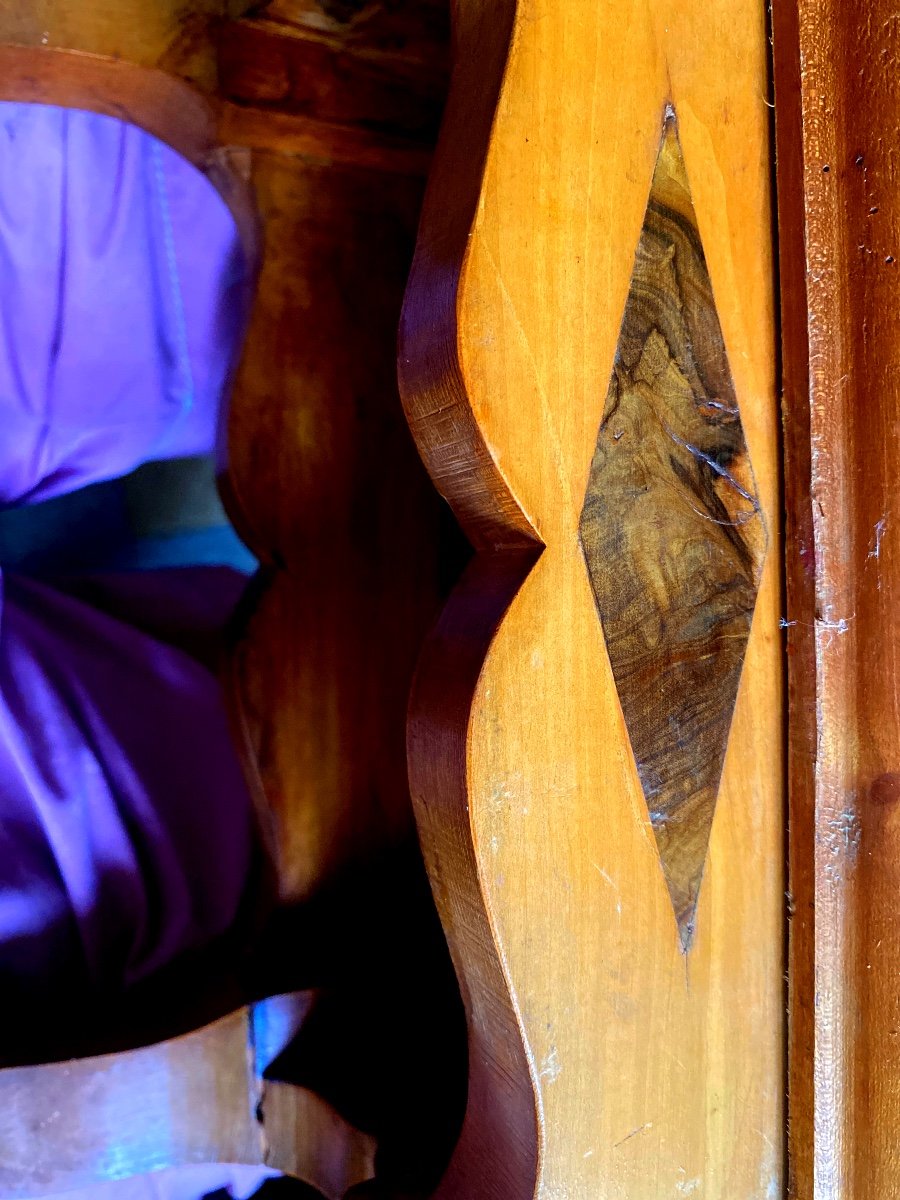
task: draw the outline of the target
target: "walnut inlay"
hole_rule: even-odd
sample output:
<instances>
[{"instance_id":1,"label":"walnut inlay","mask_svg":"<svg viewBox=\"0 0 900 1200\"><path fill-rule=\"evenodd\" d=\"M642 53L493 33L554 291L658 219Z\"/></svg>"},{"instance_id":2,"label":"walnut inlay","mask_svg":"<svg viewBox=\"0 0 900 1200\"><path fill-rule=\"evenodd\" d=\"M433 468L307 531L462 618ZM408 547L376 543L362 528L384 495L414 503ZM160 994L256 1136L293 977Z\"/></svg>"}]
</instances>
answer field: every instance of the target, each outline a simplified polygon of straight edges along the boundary
<instances>
[{"instance_id":1,"label":"walnut inlay","mask_svg":"<svg viewBox=\"0 0 900 1200\"><path fill-rule=\"evenodd\" d=\"M580 523L581 542L623 712L685 952L689 947L715 805L766 544L766 535L672 109L668 109Z\"/></svg>"}]
</instances>

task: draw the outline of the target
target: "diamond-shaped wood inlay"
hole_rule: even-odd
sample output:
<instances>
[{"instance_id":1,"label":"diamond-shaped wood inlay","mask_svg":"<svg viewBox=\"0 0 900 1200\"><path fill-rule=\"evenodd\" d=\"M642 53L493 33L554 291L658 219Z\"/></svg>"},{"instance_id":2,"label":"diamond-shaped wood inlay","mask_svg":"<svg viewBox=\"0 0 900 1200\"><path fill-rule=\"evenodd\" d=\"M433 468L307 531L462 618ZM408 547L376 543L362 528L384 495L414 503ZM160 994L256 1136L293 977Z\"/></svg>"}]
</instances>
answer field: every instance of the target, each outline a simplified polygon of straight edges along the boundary
<instances>
[{"instance_id":1,"label":"diamond-shaped wood inlay","mask_svg":"<svg viewBox=\"0 0 900 1200\"><path fill-rule=\"evenodd\" d=\"M766 545L766 534L672 110L668 109L580 523L581 542L624 716L684 949L689 948L716 800Z\"/></svg>"}]
</instances>

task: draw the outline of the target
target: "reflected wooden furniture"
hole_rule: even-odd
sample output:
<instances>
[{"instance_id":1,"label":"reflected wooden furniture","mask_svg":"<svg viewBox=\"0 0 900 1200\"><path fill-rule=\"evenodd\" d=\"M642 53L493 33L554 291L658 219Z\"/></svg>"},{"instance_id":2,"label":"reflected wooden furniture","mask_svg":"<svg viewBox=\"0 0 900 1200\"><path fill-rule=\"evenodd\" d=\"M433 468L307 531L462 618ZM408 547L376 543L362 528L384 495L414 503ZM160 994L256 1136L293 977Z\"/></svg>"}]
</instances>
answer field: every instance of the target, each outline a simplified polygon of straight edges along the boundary
<instances>
[{"instance_id":1,"label":"reflected wooden furniture","mask_svg":"<svg viewBox=\"0 0 900 1200\"><path fill-rule=\"evenodd\" d=\"M285 997L241 1010L180 1039L113 1054L42 1066L7 1069L2 1079L0 1194L24 1198L94 1185L168 1166L220 1161L253 1164L273 1161L279 1168L306 1176L327 1196L342 1196L349 1184L373 1174L373 1141L348 1126L332 1108L307 1091L264 1079L263 1072L282 1047L264 1036L277 1023L279 1039L295 1032L305 1006L296 998ZM304 1157L305 1145L316 1148L315 1160ZM268 1111L265 1123L255 1116L258 1105ZM292 1125L282 1131L278 1126L287 1116Z\"/></svg>"},{"instance_id":2,"label":"reflected wooden furniture","mask_svg":"<svg viewBox=\"0 0 900 1200\"><path fill-rule=\"evenodd\" d=\"M259 298L233 405L225 487L235 519L265 565L234 648L230 681L240 735L272 833L282 903L318 932L309 940L275 929L266 991L291 980L278 964L317 944L339 1020L318 1025L306 999L272 1000L164 1044L90 1061L0 1071L0 1195L22 1195L102 1176L114 1136L80 1099L92 1095L102 1112L135 1099L129 1072L198 1089L189 1113L152 1088L145 1105L168 1130L133 1166L219 1155L281 1164L336 1196L457 1200L776 1200L889 1200L900 1193L895 1127L900 1105L896 671L897 287L897 16L884 0L853 8L822 0L774 0L771 24L758 0L454 0L453 77L439 145L431 147L446 84L446 12L439 0L271 0L270 4L9 2L0 21L0 93L122 113L169 140L215 179L251 242L259 211L267 235ZM328 1073L389 1076L406 1017L428 1011L437 993L414 993L422 926L381 943L418 892L414 867L387 910L363 920L410 845L412 825L402 747L406 695L421 646L408 723L408 764L419 839L466 1008L469 1070L463 1129L439 1183L399 1161L434 1123L422 1089L379 1145L365 1131L380 1095L341 1117L328 1100ZM394 334L426 174L430 178L400 326L399 369L406 416L434 486L447 500L476 553L429 637L424 633L447 587L439 508L407 440L393 387ZM285 1067L286 1040L304 1032L321 1050L305 1082ZM370 1006L373 992L390 998L338 1065L330 1053ZM423 1040L416 1086L454 1078ZM42 1113L55 1096L71 1098L69 1139ZM55 1140L59 1153L44 1174L22 1150ZM379 1023L399 995L408 1005L386 1039ZM249 1032L272 1052L245 1063ZM362 1050L386 1042L374 1071Z\"/></svg>"},{"instance_id":3,"label":"reflected wooden furniture","mask_svg":"<svg viewBox=\"0 0 900 1200\"><path fill-rule=\"evenodd\" d=\"M145 1001L140 1019L105 1012L87 1032L65 1014L25 1049L11 1029L4 1058L80 1057L0 1072L0 1196L37 1195L150 1168L216 1158L268 1163L307 1179L333 1200L371 1175L377 1136L384 1168L429 1158L425 1115L443 1102L429 1095L428 1062L444 1063L461 1034L453 979L418 858L405 767L405 712L414 662L446 587L440 556L446 522L405 426L396 386L396 330L424 184L446 86L448 17L444 4L421 0L397 15L390 4L278 3L14 0L0 11L0 98L82 107L136 123L170 144L208 176L232 209L250 257L261 262L255 307L222 445L222 487L233 521L263 564L234 629L227 684L240 744L275 861L278 910L239 979L196 974L165 981ZM260 1029L284 1026L285 1004L298 1020L285 1026L294 1038L308 1022L321 1049L285 1066L286 1045L260 1056ZM432 1088L460 1103L439 1064ZM430 1010L439 1047L422 1045ZM294 1007L284 1000L245 1001L294 990ZM334 1079L320 1080L326 1051ZM344 1087L352 1061L361 1080Z\"/></svg>"}]
</instances>

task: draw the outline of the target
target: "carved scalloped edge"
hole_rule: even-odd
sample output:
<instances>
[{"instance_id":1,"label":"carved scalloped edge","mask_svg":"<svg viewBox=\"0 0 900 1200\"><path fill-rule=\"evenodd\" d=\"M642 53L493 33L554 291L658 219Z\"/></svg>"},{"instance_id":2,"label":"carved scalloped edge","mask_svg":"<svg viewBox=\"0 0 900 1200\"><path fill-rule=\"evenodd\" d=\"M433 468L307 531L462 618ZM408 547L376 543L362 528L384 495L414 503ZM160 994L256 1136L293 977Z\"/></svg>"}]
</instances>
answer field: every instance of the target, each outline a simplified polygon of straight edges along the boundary
<instances>
[{"instance_id":1,"label":"carved scalloped edge","mask_svg":"<svg viewBox=\"0 0 900 1200\"><path fill-rule=\"evenodd\" d=\"M475 416L460 356L458 308L464 288L468 250L479 203L491 136L515 33L516 0L459 0L454 8L454 64L450 94L423 210L417 246L402 312L399 345L399 382L406 415L424 464L475 548L476 555L423 650L410 703L408 753L411 788L423 853L465 1002L469 1028L469 1095L461 1138L436 1196L440 1200L532 1200L540 1178L542 1114L535 1070L481 875L470 816L468 783L470 714L481 671L502 619L542 551L544 545L493 456Z\"/></svg>"}]
</instances>

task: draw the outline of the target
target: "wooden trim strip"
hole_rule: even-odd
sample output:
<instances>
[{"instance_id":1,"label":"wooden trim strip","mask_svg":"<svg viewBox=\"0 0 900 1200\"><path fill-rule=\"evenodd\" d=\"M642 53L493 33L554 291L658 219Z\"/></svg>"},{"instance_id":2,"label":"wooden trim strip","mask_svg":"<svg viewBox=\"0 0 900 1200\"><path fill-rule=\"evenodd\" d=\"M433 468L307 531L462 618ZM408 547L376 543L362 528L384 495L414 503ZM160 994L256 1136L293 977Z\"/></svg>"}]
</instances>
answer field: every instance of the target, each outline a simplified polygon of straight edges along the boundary
<instances>
[{"instance_id":1,"label":"wooden trim strip","mask_svg":"<svg viewBox=\"0 0 900 1200\"><path fill-rule=\"evenodd\" d=\"M791 941L791 1195L801 1200L883 1200L897 1189L897 1122L900 1115L900 923L896 918L900 839L900 696L897 657L900 640L900 530L897 523L900 391L900 172L896 151L899 117L897 11L885 0L854 6L830 0L782 0L774 5L774 30L785 408L790 711L791 871L795 910Z\"/></svg>"}]
</instances>

